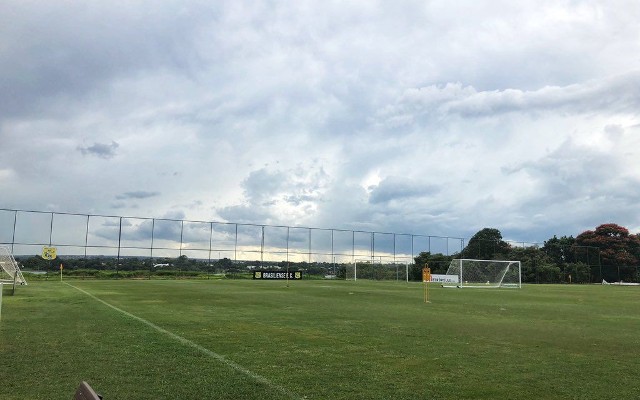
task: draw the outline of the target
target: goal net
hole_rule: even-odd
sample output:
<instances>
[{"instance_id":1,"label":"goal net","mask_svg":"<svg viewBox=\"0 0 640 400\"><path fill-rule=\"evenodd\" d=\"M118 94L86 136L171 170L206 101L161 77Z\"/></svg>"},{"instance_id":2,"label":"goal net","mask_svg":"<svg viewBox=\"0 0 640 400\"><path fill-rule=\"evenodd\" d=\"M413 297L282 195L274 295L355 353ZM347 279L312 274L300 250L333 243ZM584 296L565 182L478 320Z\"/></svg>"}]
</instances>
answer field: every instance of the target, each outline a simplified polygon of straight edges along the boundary
<instances>
[{"instance_id":1,"label":"goal net","mask_svg":"<svg viewBox=\"0 0 640 400\"><path fill-rule=\"evenodd\" d=\"M443 284L443 287L455 287L464 288L468 287L477 288L496 288L500 287L517 288L521 288L521 261L491 260L453 259L450 264L446 274L449 278L447 282Z\"/></svg>"},{"instance_id":2,"label":"goal net","mask_svg":"<svg viewBox=\"0 0 640 400\"><path fill-rule=\"evenodd\" d=\"M8 248L4 246L0 246L0 283L6 283L26 285L27 283L17 263L12 254Z\"/></svg>"},{"instance_id":3,"label":"goal net","mask_svg":"<svg viewBox=\"0 0 640 400\"><path fill-rule=\"evenodd\" d=\"M346 266L346 271L345 278L348 280L366 279L371 280L383 280L408 281L409 267L409 263L401 260L388 261L380 260L362 259L364 260L354 260L354 262Z\"/></svg>"},{"instance_id":4,"label":"goal net","mask_svg":"<svg viewBox=\"0 0 640 400\"><path fill-rule=\"evenodd\" d=\"M379 262L375 260L367 259L356 259L351 263L346 266L346 275L345 273L346 280L353 280L355 281L359 279L372 279L373 272L376 267L379 266Z\"/></svg>"},{"instance_id":5,"label":"goal net","mask_svg":"<svg viewBox=\"0 0 640 400\"><path fill-rule=\"evenodd\" d=\"M345 279L348 280L357 280L357 276L356 269L357 265L354 261L353 263L346 263L345 266Z\"/></svg>"}]
</instances>

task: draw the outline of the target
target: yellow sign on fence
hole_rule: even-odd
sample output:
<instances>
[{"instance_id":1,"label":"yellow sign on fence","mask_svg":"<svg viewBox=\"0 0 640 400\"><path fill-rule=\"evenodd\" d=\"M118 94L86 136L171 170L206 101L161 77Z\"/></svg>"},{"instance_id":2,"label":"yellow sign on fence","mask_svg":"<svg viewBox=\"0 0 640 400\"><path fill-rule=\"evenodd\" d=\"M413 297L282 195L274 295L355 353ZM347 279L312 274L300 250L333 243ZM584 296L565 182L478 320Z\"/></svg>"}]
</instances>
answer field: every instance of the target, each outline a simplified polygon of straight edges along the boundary
<instances>
[{"instance_id":1,"label":"yellow sign on fence","mask_svg":"<svg viewBox=\"0 0 640 400\"><path fill-rule=\"evenodd\" d=\"M56 258L57 256L57 249L54 247L43 247L42 254L42 258L48 260L52 260Z\"/></svg>"}]
</instances>

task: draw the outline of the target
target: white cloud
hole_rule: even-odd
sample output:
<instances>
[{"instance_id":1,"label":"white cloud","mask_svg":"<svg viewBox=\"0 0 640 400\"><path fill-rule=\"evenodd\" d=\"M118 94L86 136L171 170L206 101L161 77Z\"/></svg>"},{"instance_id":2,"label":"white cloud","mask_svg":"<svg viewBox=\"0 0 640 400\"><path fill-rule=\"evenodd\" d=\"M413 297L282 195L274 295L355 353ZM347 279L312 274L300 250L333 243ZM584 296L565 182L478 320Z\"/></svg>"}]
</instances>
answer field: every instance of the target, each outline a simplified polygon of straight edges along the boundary
<instances>
[{"instance_id":1,"label":"white cloud","mask_svg":"<svg viewBox=\"0 0 640 400\"><path fill-rule=\"evenodd\" d=\"M443 86L432 85L424 88L410 88L403 93L395 104L380 111L381 124L392 128L402 125L415 124L419 118L433 119L459 117L468 118L499 117L507 113L520 113L537 117L542 113L556 113L560 112L576 114L599 113L633 113L640 105L640 69L623 75L571 85L565 87L549 86L535 90L525 91L517 89L486 91L478 91L471 86L464 86L460 83L449 83Z\"/></svg>"},{"instance_id":2,"label":"white cloud","mask_svg":"<svg viewBox=\"0 0 640 400\"><path fill-rule=\"evenodd\" d=\"M307 222L309 216L314 214L322 204L324 192L329 184L327 175L323 168L317 161L313 163L301 163L292 168L283 170L278 168L264 167L251 172L243 182L245 203L221 208L216 211L226 220L232 222L243 222L254 223L259 222L272 224L285 224L289 221L294 221L298 224Z\"/></svg>"}]
</instances>

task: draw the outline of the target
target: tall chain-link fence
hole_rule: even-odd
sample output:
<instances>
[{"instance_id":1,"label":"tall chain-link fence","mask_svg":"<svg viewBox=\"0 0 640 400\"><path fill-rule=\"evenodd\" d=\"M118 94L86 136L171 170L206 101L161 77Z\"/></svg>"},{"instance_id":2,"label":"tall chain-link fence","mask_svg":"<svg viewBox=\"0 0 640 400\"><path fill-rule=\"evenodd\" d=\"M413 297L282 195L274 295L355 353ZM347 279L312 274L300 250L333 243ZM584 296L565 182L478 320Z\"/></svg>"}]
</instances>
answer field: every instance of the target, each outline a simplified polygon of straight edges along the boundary
<instances>
[{"instance_id":1,"label":"tall chain-link fence","mask_svg":"<svg viewBox=\"0 0 640 400\"><path fill-rule=\"evenodd\" d=\"M465 253L486 254L488 258L516 259L522 262L523 283L540 283L640 282L640 266L601 265L599 248L583 246L558 247L551 252L543 251L539 243L498 241L479 241L465 248L465 238L412 234L340 229L156 218L51 212L0 208L0 245L4 245L30 269L54 270L59 267L40 258L44 247L53 247L69 269L132 271L138 270L157 271L171 270L239 273L268 268L283 269L292 265L312 275L343 278L358 261L365 275L371 279L420 280L422 265L416 265L415 258L424 252L437 257L428 261L435 272L444 273L451 257L465 257Z\"/></svg>"},{"instance_id":2,"label":"tall chain-link fence","mask_svg":"<svg viewBox=\"0 0 640 400\"><path fill-rule=\"evenodd\" d=\"M459 253L464 247L464 238L433 236L427 235L309 227L283 226L207 221L49 212L28 210L0 209L0 243L10 247L13 254L21 258L41 255L43 247L55 247L58 257L84 261L75 265L95 266L95 262L86 261L100 259L105 268L126 269L140 263L163 268L166 260L176 259L183 264L197 262L200 266L233 268L240 266L245 269L288 263L323 265L327 274L338 274L339 266L363 259L391 265L412 263L415 255L424 252L448 254Z\"/></svg>"}]
</instances>

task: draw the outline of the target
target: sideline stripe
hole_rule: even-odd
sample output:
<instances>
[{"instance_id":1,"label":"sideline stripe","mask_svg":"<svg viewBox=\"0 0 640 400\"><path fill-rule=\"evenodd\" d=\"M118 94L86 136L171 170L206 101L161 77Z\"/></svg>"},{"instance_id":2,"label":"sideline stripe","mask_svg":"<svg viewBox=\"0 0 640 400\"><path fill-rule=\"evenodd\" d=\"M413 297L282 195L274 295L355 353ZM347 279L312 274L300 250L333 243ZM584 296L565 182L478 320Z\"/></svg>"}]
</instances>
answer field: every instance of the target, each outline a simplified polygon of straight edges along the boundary
<instances>
[{"instance_id":1,"label":"sideline stripe","mask_svg":"<svg viewBox=\"0 0 640 400\"><path fill-rule=\"evenodd\" d=\"M258 382L287 396L288 398L300 400L304 398L298 396L284 388L274 383L262 376L253 372L217 353L206 348L183 337L158 326L149 321L121 309L105 301L82 289L68 283L64 282L67 285L81 292L114 310L121 313L150 327L157 331L166 335L185 345L193 348L199 351L237 371L242 373Z\"/></svg>"}]
</instances>

